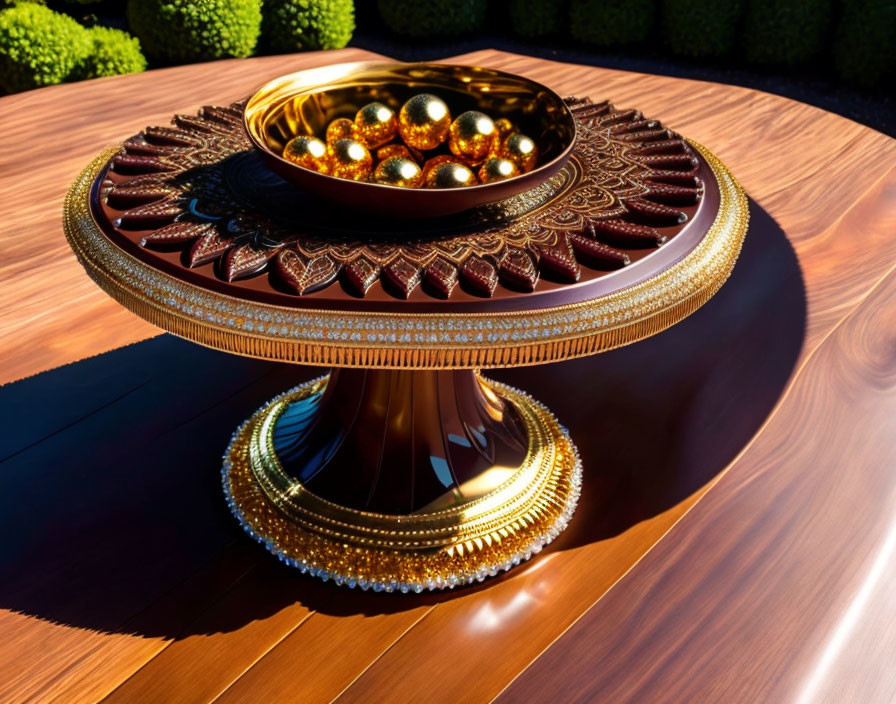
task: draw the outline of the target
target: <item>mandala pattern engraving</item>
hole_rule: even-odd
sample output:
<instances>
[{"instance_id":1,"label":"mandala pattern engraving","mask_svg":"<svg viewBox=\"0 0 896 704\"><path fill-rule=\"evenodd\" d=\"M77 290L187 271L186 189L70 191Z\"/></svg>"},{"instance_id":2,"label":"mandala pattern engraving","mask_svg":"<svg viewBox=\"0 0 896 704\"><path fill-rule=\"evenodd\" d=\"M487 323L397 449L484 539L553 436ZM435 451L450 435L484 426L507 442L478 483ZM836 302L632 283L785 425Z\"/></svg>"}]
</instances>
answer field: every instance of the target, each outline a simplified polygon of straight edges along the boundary
<instances>
[{"instance_id":1,"label":"mandala pattern engraving","mask_svg":"<svg viewBox=\"0 0 896 704\"><path fill-rule=\"evenodd\" d=\"M578 281L582 266L608 271L630 263L629 251L662 246L688 218L681 208L696 205L703 194L696 156L682 137L635 110L617 110L611 103L567 98L577 124L577 142L566 168L533 190L457 216L431 221L381 221L339 213L340 208L318 203L265 168L253 151L241 123L241 104L203 107L196 116L176 115L168 127L149 127L125 142L101 177L100 202L115 229L140 234L139 245L148 249L183 252L182 264L193 269L213 262L216 276L228 282L267 274L277 288L299 296L337 284L362 297L378 280L393 297L406 298L419 286L431 297L448 298L458 285L478 295L491 296L499 284L517 291L533 291L542 276L561 283Z\"/></svg>"}]
</instances>

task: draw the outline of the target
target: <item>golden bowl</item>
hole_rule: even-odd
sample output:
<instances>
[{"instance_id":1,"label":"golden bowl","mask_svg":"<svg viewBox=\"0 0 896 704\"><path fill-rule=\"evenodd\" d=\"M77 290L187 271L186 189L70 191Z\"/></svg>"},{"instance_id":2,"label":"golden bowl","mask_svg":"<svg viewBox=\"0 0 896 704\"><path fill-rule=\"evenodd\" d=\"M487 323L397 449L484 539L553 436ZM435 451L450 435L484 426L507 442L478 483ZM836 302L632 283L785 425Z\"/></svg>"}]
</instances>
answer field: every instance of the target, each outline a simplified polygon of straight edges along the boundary
<instances>
[{"instance_id":1,"label":"golden bowl","mask_svg":"<svg viewBox=\"0 0 896 704\"><path fill-rule=\"evenodd\" d=\"M249 137L272 170L299 187L349 207L399 217L432 217L460 212L531 190L558 172L568 160L575 142L576 130L572 113L555 92L532 80L493 69L432 63L407 64L403 63L357 62L304 70L269 81L250 98L244 110L244 123ZM324 138L328 124L337 117L353 118L360 108L375 100L398 112L405 101L420 93L435 93L447 103L453 117L469 110L480 110L496 120L506 117L537 143L541 161L532 171L491 183L448 189L411 189L369 182L345 180L299 166L281 157L285 144L295 136L305 134Z\"/></svg>"}]
</instances>

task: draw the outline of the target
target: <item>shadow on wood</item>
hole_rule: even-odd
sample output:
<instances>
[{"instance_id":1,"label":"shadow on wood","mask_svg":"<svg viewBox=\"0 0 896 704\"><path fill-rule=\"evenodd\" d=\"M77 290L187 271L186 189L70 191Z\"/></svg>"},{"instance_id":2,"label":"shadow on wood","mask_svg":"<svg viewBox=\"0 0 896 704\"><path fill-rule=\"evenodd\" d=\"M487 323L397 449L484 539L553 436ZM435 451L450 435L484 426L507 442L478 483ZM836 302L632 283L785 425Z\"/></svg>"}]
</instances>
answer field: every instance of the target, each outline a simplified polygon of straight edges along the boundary
<instances>
[{"instance_id":1,"label":"shadow on wood","mask_svg":"<svg viewBox=\"0 0 896 704\"><path fill-rule=\"evenodd\" d=\"M469 594L470 590L416 597L367 594L318 583L278 564L244 535L226 509L220 487L219 460L232 430L252 411L281 390L321 372L236 357L163 336L0 387L4 424L0 451L0 607L76 627L177 638L199 633L228 632L299 601L314 610L335 615L389 613ZM705 307L675 327L642 343L591 358L533 368L489 372L496 378L527 390L557 413L579 447L585 468L583 499L573 522L552 550L567 549L609 537L682 501L718 474L748 442L771 411L790 375L803 340L807 304L796 257L777 223L751 203L751 227L742 256L729 282ZM238 585L238 608L210 608Z\"/></svg>"}]
</instances>

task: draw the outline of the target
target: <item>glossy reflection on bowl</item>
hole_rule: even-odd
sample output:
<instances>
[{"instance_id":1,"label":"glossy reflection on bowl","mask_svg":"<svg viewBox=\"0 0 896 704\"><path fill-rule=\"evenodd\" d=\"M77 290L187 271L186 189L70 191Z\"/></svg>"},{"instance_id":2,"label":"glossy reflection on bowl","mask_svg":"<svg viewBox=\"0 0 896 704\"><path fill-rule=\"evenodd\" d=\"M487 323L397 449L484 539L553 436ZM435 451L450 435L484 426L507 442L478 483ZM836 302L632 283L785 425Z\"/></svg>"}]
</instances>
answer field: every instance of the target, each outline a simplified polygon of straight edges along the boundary
<instances>
[{"instance_id":1,"label":"glossy reflection on bowl","mask_svg":"<svg viewBox=\"0 0 896 704\"><path fill-rule=\"evenodd\" d=\"M560 170L570 156L575 140L575 124L571 112L556 93L534 81L491 69L441 64L416 64L360 62L341 64L298 72L272 80L255 93L246 104L244 120L248 135L269 166L288 181L340 205L400 217L430 217L455 213L509 197L534 188ZM412 189L336 178L294 165L280 156L287 141L298 134L312 134L324 139L327 124L339 117L353 118L358 109L372 101L382 102L397 112L407 99L422 92L433 92L448 103L453 117L472 109L484 112L494 119L507 117L538 144L541 162L532 171L503 181L452 189Z\"/></svg>"}]
</instances>

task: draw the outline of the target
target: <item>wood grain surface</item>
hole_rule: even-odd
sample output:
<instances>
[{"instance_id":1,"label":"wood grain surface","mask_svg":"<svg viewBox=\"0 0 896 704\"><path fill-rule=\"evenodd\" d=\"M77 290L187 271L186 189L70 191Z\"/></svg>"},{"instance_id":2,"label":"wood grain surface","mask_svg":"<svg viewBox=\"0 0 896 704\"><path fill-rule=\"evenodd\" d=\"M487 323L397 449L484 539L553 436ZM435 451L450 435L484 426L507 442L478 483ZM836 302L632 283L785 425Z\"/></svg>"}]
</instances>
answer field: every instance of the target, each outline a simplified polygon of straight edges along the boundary
<instances>
[{"instance_id":1,"label":"wood grain surface","mask_svg":"<svg viewBox=\"0 0 896 704\"><path fill-rule=\"evenodd\" d=\"M174 113L238 99L271 77L305 67L371 57L366 51L347 50L189 66L49 88L0 99L0 191L5 206L0 235L0 389L4 428L0 441L0 701L245 702L454 701L886 702L896 700L896 603L891 583L896 574L896 160L895 141L848 120L787 99L742 88L562 64L487 50L450 60L519 72L560 91L637 107L712 149L737 174L751 198L751 230L733 277L709 304L673 329L629 348L566 363L492 373L551 406L579 444L586 472L582 503L566 534L532 563L470 590L414 597L367 594L318 583L281 566L243 535L225 508L218 477L220 455L232 429L266 398L320 371L227 356L165 335L120 308L90 283L65 244L61 229L61 201L73 177L98 150Z\"/></svg>"}]
</instances>

